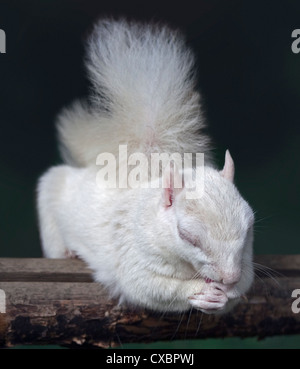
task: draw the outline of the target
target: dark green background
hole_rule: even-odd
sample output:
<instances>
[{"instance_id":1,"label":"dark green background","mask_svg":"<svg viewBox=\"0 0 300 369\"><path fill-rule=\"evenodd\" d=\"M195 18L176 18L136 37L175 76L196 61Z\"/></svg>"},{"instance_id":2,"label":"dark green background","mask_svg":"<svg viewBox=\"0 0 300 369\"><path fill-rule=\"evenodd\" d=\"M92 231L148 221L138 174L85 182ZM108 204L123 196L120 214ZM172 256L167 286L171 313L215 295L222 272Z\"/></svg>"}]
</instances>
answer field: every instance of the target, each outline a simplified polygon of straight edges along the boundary
<instances>
[{"instance_id":1,"label":"dark green background","mask_svg":"<svg viewBox=\"0 0 300 369\"><path fill-rule=\"evenodd\" d=\"M7 44L7 54L0 54L0 205L0 257L37 257L41 255L35 208L35 190L37 179L49 166L60 163L56 145L54 119L59 110L75 98L86 96L89 87L83 66L84 40L94 20L100 15L123 15L146 20L152 19L165 21L184 30L190 44L197 54L199 69L199 87L202 93L205 112L209 126L208 130L213 139L216 161L221 168L225 149L229 147L236 164L236 183L241 192L256 211L255 242L255 253L282 254L299 253L300 174L299 169L300 139L300 54L295 54L291 51L292 31L300 27L300 1L234 1L150 2L82 1L76 0L0 1L0 28L6 32ZM281 338L281 345L285 342L300 346L299 337ZM217 341L212 341L211 346L218 345Z\"/></svg>"}]
</instances>

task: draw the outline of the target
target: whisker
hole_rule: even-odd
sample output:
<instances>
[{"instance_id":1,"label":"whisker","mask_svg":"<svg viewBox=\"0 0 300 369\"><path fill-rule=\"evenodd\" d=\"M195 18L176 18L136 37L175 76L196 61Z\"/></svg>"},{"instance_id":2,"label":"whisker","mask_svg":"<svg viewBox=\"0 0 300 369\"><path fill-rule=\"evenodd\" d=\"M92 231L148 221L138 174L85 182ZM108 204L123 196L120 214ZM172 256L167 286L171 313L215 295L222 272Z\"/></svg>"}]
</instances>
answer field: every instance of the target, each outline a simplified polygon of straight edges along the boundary
<instances>
[{"instance_id":1,"label":"whisker","mask_svg":"<svg viewBox=\"0 0 300 369\"><path fill-rule=\"evenodd\" d=\"M183 312L181 315L181 317L176 329L174 333L171 338L172 341L175 337L178 331L183 319L185 313Z\"/></svg>"},{"instance_id":2,"label":"whisker","mask_svg":"<svg viewBox=\"0 0 300 369\"><path fill-rule=\"evenodd\" d=\"M285 276L281 273L271 268L266 266L259 263L253 262L248 262L244 260L243 259L243 263L245 267L249 267L252 264L254 271L258 271L259 272L265 276L269 278L279 286L280 284L276 278L277 277L283 277ZM256 276L258 276L256 272Z\"/></svg>"},{"instance_id":3,"label":"whisker","mask_svg":"<svg viewBox=\"0 0 300 369\"><path fill-rule=\"evenodd\" d=\"M269 227L269 223L265 221L267 221L277 215L271 215L263 217L260 217L256 218L256 213L255 215L255 219L254 223L253 228L254 233L258 233L262 229L267 229L265 228Z\"/></svg>"},{"instance_id":4,"label":"whisker","mask_svg":"<svg viewBox=\"0 0 300 369\"><path fill-rule=\"evenodd\" d=\"M262 265L258 263L253 263L254 270L255 270L261 273L272 280L277 286L280 286L280 284L276 277L284 277L284 275L283 274L278 272L278 271L273 270L273 269L266 266ZM256 274L257 276L257 273Z\"/></svg>"},{"instance_id":5,"label":"whisker","mask_svg":"<svg viewBox=\"0 0 300 369\"><path fill-rule=\"evenodd\" d=\"M185 331L185 338L183 339L186 339L188 326L190 321L193 308L191 308L189 312L188 318Z\"/></svg>"},{"instance_id":6,"label":"whisker","mask_svg":"<svg viewBox=\"0 0 300 369\"><path fill-rule=\"evenodd\" d=\"M272 273L276 274L281 277L285 277L284 274L281 273L271 268L261 264L254 262L253 261L253 266L258 269L259 268L261 268L263 270L267 270Z\"/></svg>"},{"instance_id":7,"label":"whisker","mask_svg":"<svg viewBox=\"0 0 300 369\"><path fill-rule=\"evenodd\" d=\"M269 296L269 290L267 286L266 281L256 272L258 271L263 274L266 275L264 268L263 269L264 266L260 264L252 262L249 262L245 260L243 260L244 269L244 273L246 273L246 277L248 274L249 276L252 274L250 270L248 269L247 268L251 266L253 269L255 277L263 285L266 292L266 295ZM270 276L271 275L267 275L267 277L271 278L277 282L275 278Z\"/></svg>"},{"instance_id":8,"label":"whisker","mask_svg":"<svg viewBox=\"0 0 300 369\"><path fill-rule=\"evenodd\" d=\"M269 297L270 295L270 290L265 280L256 274L255 274L256 276L263 286L265 291L266 297Z\"/></svg>"},{"instance_id":9,"label":"whisker","mask_svg":"<svg viewBox=\"0 0 300 369\"><path fill-rule=\"evenodd\" d=\"M203 312L201 312L200 320L198 325L197 328L195 335L195 336L199 336L198 335L200 329L200 326L202 322L203 314ZM197 310L197 316L198 318L198 314L199 310Z\"/></svg>"},{"instance_id":10,"label":"whisker","mask_svg":"<svg viewBox=\"0 0 300 369\"><path fill-rule=\"evenodd\" d=\"M115 333L119 344L121 349L124 349L124 347L121 341L119 334L118 335L117 330L115 330Z\"/></svg>"},{"instance_id":11,"label":"whisker","mask_svg":"<svg viewBox=\"0 0 300 369\"><path fill-rule=\"evenodd\" d=\"M267 220L271 219L275 217L275 215L270 215L263 217L259 218L255 218L254 225L254 226L258 223L260 223L266 220Z\"/></svg>"}]
</instances>

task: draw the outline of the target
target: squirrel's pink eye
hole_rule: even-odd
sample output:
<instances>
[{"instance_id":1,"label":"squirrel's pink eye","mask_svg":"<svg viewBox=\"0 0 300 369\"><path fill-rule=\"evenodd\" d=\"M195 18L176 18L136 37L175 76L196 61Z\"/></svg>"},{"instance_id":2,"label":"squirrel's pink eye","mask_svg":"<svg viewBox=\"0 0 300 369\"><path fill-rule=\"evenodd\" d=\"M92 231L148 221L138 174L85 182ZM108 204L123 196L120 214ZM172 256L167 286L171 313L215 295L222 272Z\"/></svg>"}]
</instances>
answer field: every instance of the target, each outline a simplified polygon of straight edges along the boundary
<instances>
[{"instance_id":1,"label":"squirrel's pink eye","mask_svg":"<svg viewBox=\"0 0 300 369\"><path fill-rule=\"evenodd\" d=\"M191 244L192 245L196 247L201 247L201 244L197 236L194 236L192 235L188 232L180 228L178 228L179 237L184 240Z\"/></svg>"}]
</instances>

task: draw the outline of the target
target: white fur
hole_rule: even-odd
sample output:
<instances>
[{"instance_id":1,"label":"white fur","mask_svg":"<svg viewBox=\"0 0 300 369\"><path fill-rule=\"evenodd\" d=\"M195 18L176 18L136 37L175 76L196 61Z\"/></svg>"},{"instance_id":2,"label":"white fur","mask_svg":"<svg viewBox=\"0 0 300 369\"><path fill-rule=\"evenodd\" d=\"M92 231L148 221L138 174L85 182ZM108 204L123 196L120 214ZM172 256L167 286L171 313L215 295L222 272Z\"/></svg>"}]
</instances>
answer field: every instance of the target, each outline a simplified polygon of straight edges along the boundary
<instances>
[{"instance_id":1,"label":"white fur","mask_svg":"<svg viewBox=\"0 0 300 369\"><path fill-rule=\"evenodd\" d=\"M197 128L203 128L198 93L193 90L195 82L192 73L194 58L183 42L181 36L165 27L143 26L139 24L104 20L98 23L90 40L87 63L94 86L93 104L89 107L77 102L71 110L64 110L59 119L60 142L63 156L68 164L52 168L41 177L38 188L38 209L43 250L46 257L61 258L74 253L87 262L94 271L95 279L105 285L113 296L124 302L161 311L183 311L193 307L208 313L227 312L249 288L253 279L252 254L252 236L253 212L233 184L234 164L228 152L222 172L206 165L204 173L204 193L195 200L187 200L186 195L189 190L188 176L183 189L176 189L164 177L162 183L169 183L168 188L126 189L105 189L96 181L97 169L94 164L98 154L106 151L117 154L118 143L128 143L130 153L139 151L148 155L152 152L207 152L207 138L202 134L196 134ZM183 174L172 170L172 176L180 176L192 170L185 168Z\"/></svg>"},{"instance_id":2,"label":"white fur","mask_svg":"<svg viewBox=\"0 0 300 369\"><path fill-rule=\"evenodd\" d=\"M203 134L199 134L204 125L200 104L200 95L195 89L196 81L194 69L194 56L190 49L186 47L182 35L164 26L144 25L137 23L128 23L123 20L119 21L102 20L97 23L89 40L86 64L94 89L92 109L79 101L61 113L58 119L59 137L62 155L67 163L78 166L94 165L97 154L104 152L117 153L119 144L127 143L129 156L132 152L142 152L148 154L152 152L186 153L191 152L206 152L206 161L209 157L208 138Z\"/></svg>"},{"instance_id":3,"label":"white fur","mask_svg":"<svg viewBox=\"0 0 300 369\"><path fill-rule=\"evenodd\" d=\"M205 285L202 279L206 277L215 280L218 288L227 288L220 281L241 268L242 277L228 292L233 300L245 293L252 281L251 259L252 255L252 227L253 217L250 207L241 198L234 185L222 177L215 169L205 168L205 193L201 200L185 200L185 188L178 193L171 207L164 207L163 196L164 189L132 189L121 191L117 189L103 189L96 185L96 171L90 168L74 168L67 166L59 166L49 170L41 179L39 185L39 208L43 246L45 256L55 258L65 257L67 250L75 253L84 260L95 272L95 278L108 287L113 296L133 304L159 310L185 310L196 301L187 298L201 291ZM199 239L199 247L190 244L180 237L179 228ZM193 279L197 272L198 278ZM219 192L223 186L223 193Z\"/></svg>"}]
</instances>

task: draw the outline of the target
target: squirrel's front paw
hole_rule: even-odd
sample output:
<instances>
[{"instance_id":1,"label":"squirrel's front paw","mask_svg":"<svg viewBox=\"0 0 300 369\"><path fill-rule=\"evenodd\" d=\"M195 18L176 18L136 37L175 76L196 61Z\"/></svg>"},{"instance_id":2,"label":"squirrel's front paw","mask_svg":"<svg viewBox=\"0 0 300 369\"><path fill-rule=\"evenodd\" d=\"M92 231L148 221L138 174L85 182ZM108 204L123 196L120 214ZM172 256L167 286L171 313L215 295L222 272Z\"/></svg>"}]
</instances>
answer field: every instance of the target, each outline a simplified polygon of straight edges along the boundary
<instances>
[{"instance_id":1,"label":"squirrel's front paw","mask_svg":"<svg viewBox=\"0 0 300 369\"><path fill-rule=\"evenodd\" d=\"M211 314L222 311L225 307L228 301L228 298L223 290L220 289L217 284L213 283L205 285L202 291L194 294L188 298L191 305L195 308L204 312L204 313Z\"/></svg>"}]
</instances>

